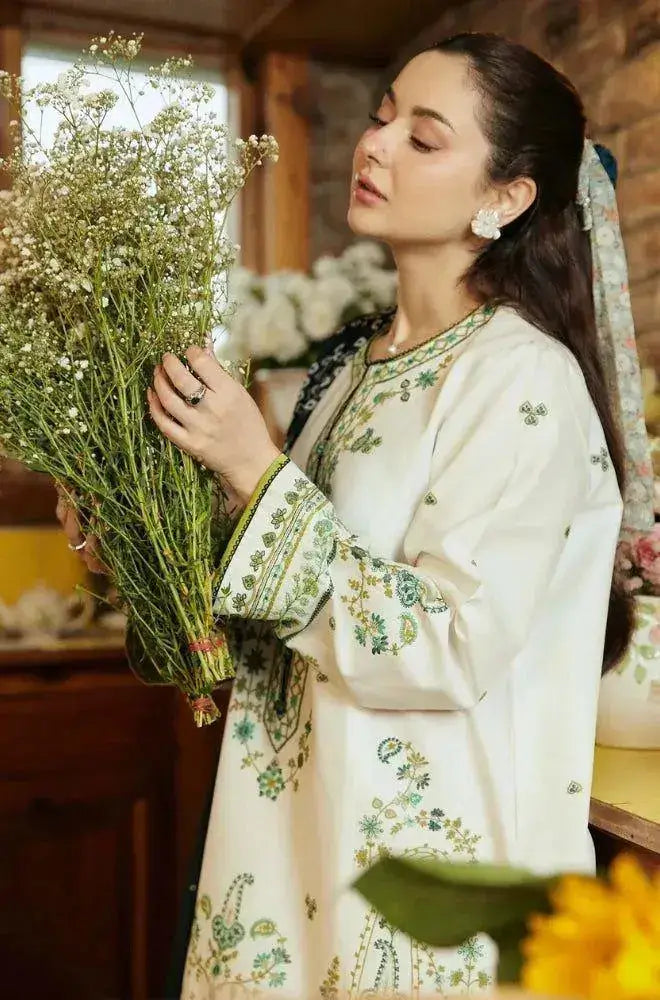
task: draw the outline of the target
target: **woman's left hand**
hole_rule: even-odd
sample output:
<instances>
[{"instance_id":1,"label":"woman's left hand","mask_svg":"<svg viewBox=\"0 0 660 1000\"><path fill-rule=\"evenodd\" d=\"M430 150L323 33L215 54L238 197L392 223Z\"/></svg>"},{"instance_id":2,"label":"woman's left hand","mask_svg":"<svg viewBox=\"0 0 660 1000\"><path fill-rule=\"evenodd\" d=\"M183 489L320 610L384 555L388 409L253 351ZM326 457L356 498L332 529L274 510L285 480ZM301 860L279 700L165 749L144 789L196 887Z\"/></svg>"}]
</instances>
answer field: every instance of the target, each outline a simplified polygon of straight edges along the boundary
<instances>
[{"instance_id":1,"label":"woman's left hand","mask_svg":"<svg viewBox=\"0 0 660 1000\"><path fill-rule=\"evenodd\" d=\"M163 354L162 365L155 366L154 387L147 390L149 408L152 418L162 433L177 446L209 469L220 474L245 506L252 495L261 477L280 453L270 437L264 420L256 404L246 389L227 373L213 356L198 346L186 350L186 358L198 379L172 354ZM202 399L196 406L185 401L203 387L207 387Z\"/></svg>"}]
</instances>

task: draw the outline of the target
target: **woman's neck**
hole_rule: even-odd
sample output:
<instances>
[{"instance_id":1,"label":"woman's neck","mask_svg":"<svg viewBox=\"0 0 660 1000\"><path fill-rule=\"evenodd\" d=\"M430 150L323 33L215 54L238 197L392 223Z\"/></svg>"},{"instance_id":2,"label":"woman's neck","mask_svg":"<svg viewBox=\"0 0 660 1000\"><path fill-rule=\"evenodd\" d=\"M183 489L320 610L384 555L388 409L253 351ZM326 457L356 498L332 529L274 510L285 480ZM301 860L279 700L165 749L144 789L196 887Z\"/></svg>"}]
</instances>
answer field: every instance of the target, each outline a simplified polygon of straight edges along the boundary
<instances>
[{"instance_id":1,"label":"woman's neck","mask_svg":"<svg viewBox=\"0 0 660 1000\"><path fill-rule=\"evenodd\" d=\"M480 301L470 294L460 279L475 258L467 251L450 245L439 248L394 249L394 254L399 278L398 306L393 328L393 342L409 348L428 339L443 330L449 329L480 305Z\"/></svg>"}]
</instances>

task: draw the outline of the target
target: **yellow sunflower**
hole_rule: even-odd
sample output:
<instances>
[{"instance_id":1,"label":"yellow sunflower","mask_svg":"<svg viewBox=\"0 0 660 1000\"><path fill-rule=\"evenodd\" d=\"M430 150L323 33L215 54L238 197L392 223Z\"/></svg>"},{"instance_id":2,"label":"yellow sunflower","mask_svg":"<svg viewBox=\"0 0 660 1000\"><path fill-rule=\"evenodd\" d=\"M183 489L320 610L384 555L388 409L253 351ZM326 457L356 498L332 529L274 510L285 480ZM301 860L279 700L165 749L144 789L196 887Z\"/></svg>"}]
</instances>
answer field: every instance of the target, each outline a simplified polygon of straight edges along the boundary
<instances>
[{"instance_id":1,"label":"yellow sunflower","mask_svg":"<svg viewBox=\"0 0 660 1000\"><path fill-rule=\"evenodd\" d=\"M527 990L558 996L570 996L594 1000L660 1000L660 872L650 879L633 856L621 855L613 863L608 884L583 876L566 876L559 883L552 897L554 912L548 916L535 915L530 922L530 935L523 945L524 963L522 983Z\"/></svg>"}]
</instances>

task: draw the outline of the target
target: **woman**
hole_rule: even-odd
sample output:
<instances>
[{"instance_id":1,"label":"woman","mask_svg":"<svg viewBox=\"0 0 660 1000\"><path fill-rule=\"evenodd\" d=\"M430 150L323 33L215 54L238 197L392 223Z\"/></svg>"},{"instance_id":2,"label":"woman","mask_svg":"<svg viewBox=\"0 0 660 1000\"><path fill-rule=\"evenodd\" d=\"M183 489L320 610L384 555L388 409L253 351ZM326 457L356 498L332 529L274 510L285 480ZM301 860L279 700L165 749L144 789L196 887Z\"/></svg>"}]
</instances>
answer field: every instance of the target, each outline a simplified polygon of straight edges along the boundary
<instances>
[{"instance_id":1,"label":"woman","mask_svg":"<svg viewBox=\"0 0 660 1000\"><path fill-rule=\"evenodd\" d=\"M356 148L348 220L354 233L390 244L400 279L397 310L348 324L311 372L294 420L286 457L275 447L251 398L200 348L187 353L196 376L167 354L149 393L150 413L163 434L224 478L243 510L224 561L215 609L231 628L238 669L211 814L181 997L185 1000L211 1000L230 984L246 983L301 998L394 989L405 995L462 992L490 984L494 965L490 944L477 939L452 952L438 952L412 943L383 922L349 889L356 876L382 853L509 862L542 872L594 868L587 825L600 667L614 663L630 639L629 607L611 578L623 511L624 447L614 415L613 391L639 402L638 367L629 337L627 386L616 383L622 326L629 318L612 204L596 235L613 258L603 279L596 271L601 348L595 330L587 224L600 208L605 175L589 144L583 158L585 119L579 98L566 80L537 56L496 36L468 35L449 40L409 61L384 97ZM623 407L631 482L625 499L630 528L648 523L648 470L639 408Z\"/></svg>"}]
</instances>

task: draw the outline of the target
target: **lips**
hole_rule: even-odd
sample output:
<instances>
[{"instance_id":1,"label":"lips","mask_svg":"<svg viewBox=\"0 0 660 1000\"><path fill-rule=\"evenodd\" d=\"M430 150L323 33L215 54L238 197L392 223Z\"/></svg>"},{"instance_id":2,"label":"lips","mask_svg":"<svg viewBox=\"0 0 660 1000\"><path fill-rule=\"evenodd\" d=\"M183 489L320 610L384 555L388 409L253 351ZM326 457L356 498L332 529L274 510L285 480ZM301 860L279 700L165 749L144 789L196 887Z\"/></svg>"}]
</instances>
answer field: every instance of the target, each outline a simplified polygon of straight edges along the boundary
<instances>
[{"instance_id":1,"label":"lips","mask_svg":"<svg viewBox=\"0 0 660 1000\"><path fill-rule=\"evenodd\" d=\"M383 200L387 200L383 193L380 190L369 178L366 174L362 173L358 175L357 182L357 187L363 190L370 192Z\"/></svg>"}]
</instances>

